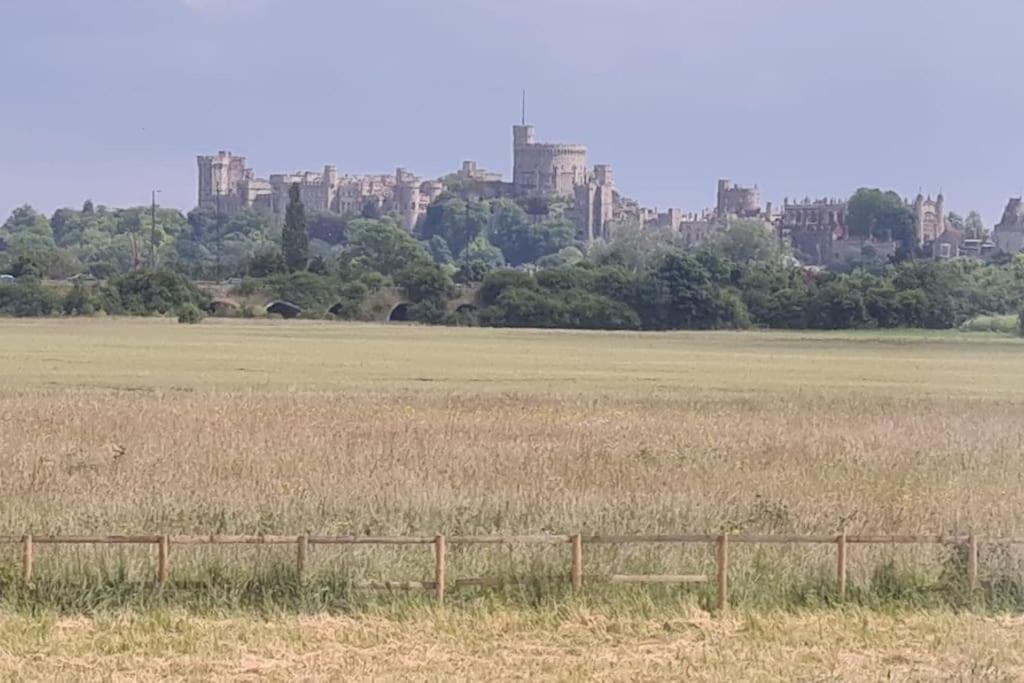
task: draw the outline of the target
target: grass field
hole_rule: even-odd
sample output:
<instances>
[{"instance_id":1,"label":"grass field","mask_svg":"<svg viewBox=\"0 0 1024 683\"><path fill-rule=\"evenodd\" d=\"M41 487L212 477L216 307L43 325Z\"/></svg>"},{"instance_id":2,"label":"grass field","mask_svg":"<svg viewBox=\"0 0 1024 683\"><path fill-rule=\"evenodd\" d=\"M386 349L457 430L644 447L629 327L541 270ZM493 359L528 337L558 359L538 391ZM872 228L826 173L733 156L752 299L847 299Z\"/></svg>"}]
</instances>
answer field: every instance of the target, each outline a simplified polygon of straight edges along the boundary
<instances>
[{"instance_id":1,"label":"grass field","mask_svg":"<svg viewBox=\"0 0 1024 683\"><path fill-rule=\"evenodd\" d=\"M195 327L150 320L0 321L0 534L43 533L476 533L837 532L1024 534L1024 381L1024 342L1008 336L949 332L619 334L211 321ZM453 600L455 616L436 615L416 600L396 606L329 589L347 578L426 578L432 562L423 550L316 551L311 587L298 595L289 582L290 550L183 550L174 554L176 588L154 595L150 550L51 549L37 559L38 586L27 592L16 587L17 548L0 557L4 628L27 632L21 645L1 650L0 669L18 676L15 659L79 648L85 667L116 660L127 675L160 676L165 657L194 655L195 674L243 675L235 658L264 647L311 677L323 674L309 658L322 637L311 622L332 633L357 621L382 653L399 640L438 660L438 671L471 676L494 664L560 678L571 671L611 678L693 674L700 662L723 679L769 653L778 659L762 673L782 679L803 662L832 677L930 676L937 671L1000 680L1021 674L1019 638L993 610L1024 606L1020 556L1007 548L982 548L984 600L948 591L962 567L955 552L924 549L858 549L851 564L851 608L837 613L802 612L834 602L829 594L834 549L735 549L732 592L740 615L716 621L695 645L689 628L650 635L686 607L703 620L708 594L680 589L594 593L571 608L560 589L530 589L514 596L468 593ZM707 549L624 548L587 551L587 571L713 571ZM453 550L449 570L464 575L563 572L567 563L562 550ZM414 659L373 663L340 643L326 660L365 676L425 675ZM214 634L227 648L222 658L184 640L153 636L160 619ZM522 648L500 661L491 660L504 626L522 635ZM895 634L891 643L863 635L866 624ZM123 639L138 639L139 657L116 650ZM607 625L608 632L579 627L588 618ZM975 616L949 614L968 605L981 611ZM78 678L86 669L51 673Z\"/></svg>"}]
</instances>

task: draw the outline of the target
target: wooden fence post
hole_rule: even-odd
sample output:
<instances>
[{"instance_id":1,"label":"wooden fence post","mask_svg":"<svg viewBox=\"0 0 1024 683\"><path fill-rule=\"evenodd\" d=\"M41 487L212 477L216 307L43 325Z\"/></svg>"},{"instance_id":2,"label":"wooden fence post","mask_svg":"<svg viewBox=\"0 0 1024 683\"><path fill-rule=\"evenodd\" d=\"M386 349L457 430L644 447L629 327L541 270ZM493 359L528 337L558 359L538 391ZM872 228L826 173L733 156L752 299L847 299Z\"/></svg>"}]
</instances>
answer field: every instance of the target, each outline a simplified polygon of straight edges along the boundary
<instances>
[{"instance_id":1,"label":"wooden fence post","mask_svg":"<svg viewBox=\"0 0 1024 683\"><path fill-rule=\"evenodd\" d=\"M971 532L968 538L967 576L969 590L976 590L978 586L978 544L975 534Z\"/></svg>"},{"instance_id":2,"label":"wooden fence post","mask_svg":"<svg viewBox=\"0 0 1024 683\"><path fill-rule=\"evenodd\" d=\"M168 535L162 535L159 540L158 547L158 570L157 579L158 585L161 590L166 586L169 575L169 554L170 544Z\"/></svg>"},{"instance_id":3,"label":"wooden fence post","mask_svg":"<svg viewBox=\"0 0 1024 683\"><path fill-rule=\"evenodd\" d=\"M296 569L299 582L303 581L306 572L306 568L308 552L308 535L305 534L298 537L297 546Z\"/></svg>"},{"instance_id":4,"label":"wooden fence post","mask_svg":"<svg viewBox=\"0 0 1024 683\"><path fill-rule=\"evenodd\" d=\"M446 543L444 535L438 535L435 539L435 592L437 604L443 606L445 597L446 565Z\"/></svg>"},{"instance_id":5,"label":"wooden fence post","mask_svg":"<svg viewBox=\"0 0 1024 683\"><path fill-rule=\"evenodd\" d=\"M571 540L571 547L572 551L571 558L571 584L573 594L577 595L582 591L583 571L582 540L581 534L575 534Z\"/></svg>"},{"instance_id":6,"label":"wooden fence post","mask_svg":"<svg viewBox=\"0 0 1024 683\"><path fill-rule=\"evenodd\" d=\"M718 608L721 612L727 610L729 602L728 597L728 533L723 533L718 537L717 548L718 582Z\"/></svg>"},{"instance_id":7,"label":"wooden fence post","mask_svg":"<svg viewBox=\"0 0 1024 683\"><path fill-rule=\"evenodd\" d=\"M31 534L26 534L23 538L22 578L25 584L31 583L33 571L33 538Z\"/></svg>"},{"instance_id":8,"label":"wooden fence post","mask_svg":"<svg viewBox=\"0 0 1024 683\"><path fill-rule=\"evenodd\" d=\"M838 538L837 543L837 590L839 601L845 601L847 590L847 531L844 529Z\"/></svg>"}]
</instances>

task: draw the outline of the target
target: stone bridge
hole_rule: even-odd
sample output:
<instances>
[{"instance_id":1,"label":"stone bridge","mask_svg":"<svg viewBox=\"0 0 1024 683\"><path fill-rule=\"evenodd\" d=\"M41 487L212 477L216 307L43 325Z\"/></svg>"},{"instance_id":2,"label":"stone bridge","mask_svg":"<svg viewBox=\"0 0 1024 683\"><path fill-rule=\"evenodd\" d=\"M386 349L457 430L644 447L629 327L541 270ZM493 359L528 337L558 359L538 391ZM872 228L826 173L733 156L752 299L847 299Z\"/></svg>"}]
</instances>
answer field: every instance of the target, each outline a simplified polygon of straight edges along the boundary
<instances>
[{"instance_id":1,"label":"stone bridge","mask_svg":"<svg viewBox=\"0 0 1024 683\"><path fill-rule=\"evenodd\" d=\"M476 315L478 307L476 301L476 296L479 290L479 285L467 286L457 284L457 296L448 303L448 313L454 315L465 315L469 317ZM411 303L402 292L395 290L388 295L385 308L386 315L382 317L381 322L408 322L410 318L410 310Z\"/></svg>"}]
</instances>

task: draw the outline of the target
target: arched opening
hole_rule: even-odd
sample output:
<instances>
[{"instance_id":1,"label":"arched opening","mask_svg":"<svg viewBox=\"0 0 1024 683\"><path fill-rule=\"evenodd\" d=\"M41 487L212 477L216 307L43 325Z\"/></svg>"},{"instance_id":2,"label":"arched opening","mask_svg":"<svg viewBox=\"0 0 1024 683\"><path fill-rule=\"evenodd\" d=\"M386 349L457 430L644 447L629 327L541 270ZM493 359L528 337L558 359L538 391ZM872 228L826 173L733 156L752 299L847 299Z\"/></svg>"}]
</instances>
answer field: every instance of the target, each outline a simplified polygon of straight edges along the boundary
<instances>
[{"instance_id":1,"label":"arched opening","mask_svg":"<svg viewBox=\"0 0 1024 683\"><path fill-rule=\"evenodd\" d=\"M239 307L235 302L227 300L213 300L207 307L207 314L217 317L233 317L237 315L239 311Z\"/></svg>"},{"instance_id":2,"label":"arched opening","mask_svg":"<svg viewBox=\"0 0 1024 683\"><path fill-rule=\"evenodd\" d=\"M302 309L298 306L292 303L284 301L274 301L266 307L266 313L274 315L280 315L282 318L289 319L297 318L302 313Z\"/></svg>"},{"instance_id":3,"label":"arched opening","mask_svg":"<svg viewBox=\"0 0 1024 683\"><path fill-rule=\"evenodd\" d=\"M406 303L398 303L391 311L388 317L388 322L408 322L411 320L410 315L410 304Z\"/></svg>"}]
</instances>

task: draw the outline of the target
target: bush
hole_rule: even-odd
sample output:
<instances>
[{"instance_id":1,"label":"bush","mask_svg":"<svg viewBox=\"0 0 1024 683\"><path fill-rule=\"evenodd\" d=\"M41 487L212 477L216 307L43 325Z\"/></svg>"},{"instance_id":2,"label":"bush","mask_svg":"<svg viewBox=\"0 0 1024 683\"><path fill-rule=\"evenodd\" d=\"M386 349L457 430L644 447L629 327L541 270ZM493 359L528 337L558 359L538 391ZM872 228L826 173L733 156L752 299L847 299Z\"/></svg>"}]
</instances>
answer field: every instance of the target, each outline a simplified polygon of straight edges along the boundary
<instances>
[{"instance_id":1,"label":"bush","mask_svg":"<svg viewBox=\"0 0 1024 683\"><path fill-rule=\"evenodd\" d=\"M176 311L189 304L201 309L209 304L209 297L182 275L166 271L135 271L110 280L101 290L101 302L104 309L109 313L117 315L164 315Z\"/></svg>"},{"instance_id":2,"label":"bush","mask_svg":"<svg viewBox=\"0 0 1024 683\"><path fill-rule=\"evenodd\" d=\"M177 321L181 324L197 324L203 321L206 316L195 304L186 304L178 309Z\"/></svg>"},{"instance_id":3,"label":"bush","mask_svg":"<svg viewBox=\"0 0 1024 683\"><path fill-rule=\"evenodd\" d=\"M92 315L95 311L95 305L92 294L80 283L76 282L72 288L65 296L63 302L63 310L66 315L87 316Z\"/></svg>"},{"instance_id":4,"label":"bush","mask_svg":"<svg viewBox=\"0 0 1024 683\"><path fill-rule=\"evenodd\" d=\"M46 286L34 279L9 285L0 285L0 315L10 315L18 317L37 317L53 315L61 310L62 304L62 298L53 288Z\"/></svg>"}]
</instances>

